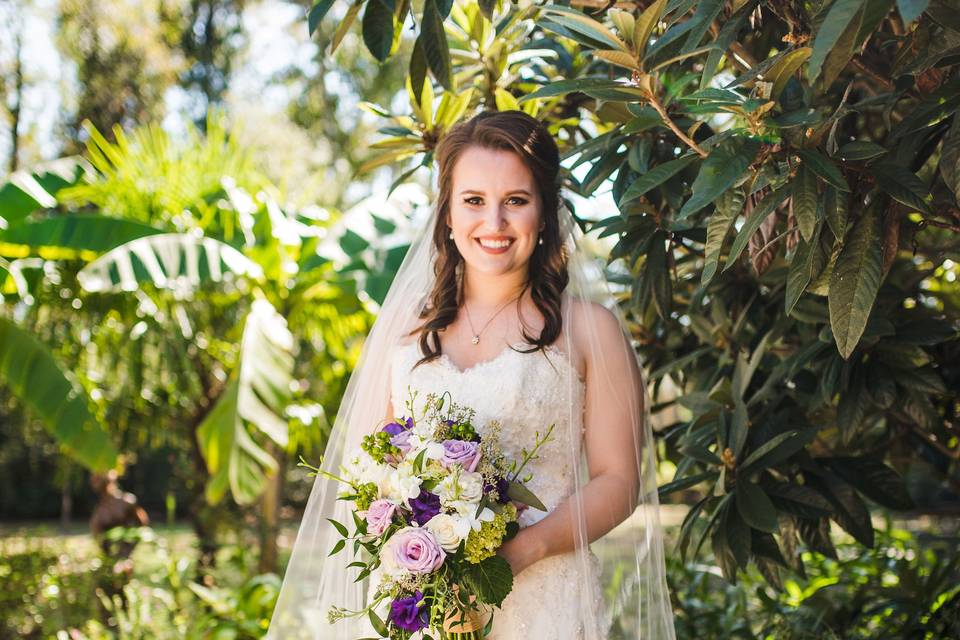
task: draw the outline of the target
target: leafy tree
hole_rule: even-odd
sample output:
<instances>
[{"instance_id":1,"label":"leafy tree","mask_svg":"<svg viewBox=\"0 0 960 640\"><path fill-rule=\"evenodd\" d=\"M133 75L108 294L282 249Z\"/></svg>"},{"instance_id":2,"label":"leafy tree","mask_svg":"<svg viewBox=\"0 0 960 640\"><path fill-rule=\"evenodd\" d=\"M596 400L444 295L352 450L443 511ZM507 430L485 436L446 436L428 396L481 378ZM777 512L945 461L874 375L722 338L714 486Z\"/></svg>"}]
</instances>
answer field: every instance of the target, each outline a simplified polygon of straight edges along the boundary
<instances>
[{"instance_id":1,"label":"leafy tree","mask_svg":"<svg viewBox=\"0 0 960 640\"><path fill-rule=\"evenodd\" d=\"M410 3L353 2L329 44L333 50L363 10L360 28L371 55L382 61L396 51L402 25L411 17L417 34L407 70L412 113L392 115L382 156L368 166L413 159L413 167L425 165L442 130L433 113L469 115L479 109L528 109L544 120L563 145L566 188L588 198L608 183L619 212L601 221L581 221L586 229L614 238L609 277L619 288L658 398L657 411L675 407L684 418L659 433L678 470L660 495L701 485L706 491L683 522L678 549L697 551L708 536L724 576L731 581L751 562L778 588L783 568L803 574L798 542L827 555L836 555L828 530L831 519L866 546L873 546L874 533L866 500L897 510L916 504L890 462L904 470L924 458L936 459L944 489L957 468L958 304L956 231L960 230L960 116L960 22L944 0L833 0L805 3L751 0L654 0L618 8L482 1L478 4L428 0L414 17ZM504 50L528 56L515 74L502 74ZM321 0L310 12L307 23L313 31L336 0ZM443 88L435 106L433 79ZM667 377L680 392L667 395Z\"/></svg>"}]
</instances>

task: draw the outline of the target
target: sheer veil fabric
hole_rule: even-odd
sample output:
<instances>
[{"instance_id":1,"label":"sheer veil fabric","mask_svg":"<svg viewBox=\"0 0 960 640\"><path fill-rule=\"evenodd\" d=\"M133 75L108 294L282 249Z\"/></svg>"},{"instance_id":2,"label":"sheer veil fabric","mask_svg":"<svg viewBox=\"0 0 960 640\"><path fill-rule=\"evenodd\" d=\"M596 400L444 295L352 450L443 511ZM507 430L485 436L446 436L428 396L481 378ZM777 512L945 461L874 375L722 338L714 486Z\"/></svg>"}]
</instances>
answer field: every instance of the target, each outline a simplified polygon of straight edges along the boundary
<instances>
[{"instance_id":1,"label":"sheer veil fabric","mask_svg":"<svg viewBox=\"0 0 960 640\"><path fill-rule=\"evenodd\" d=\"M560 229L568 259L569 283L562 297L563 330L556 346L569 354L578 351L596 365L587 373L587 410L590 385L608 385L628 370L636 391L615 399L624 427L632 434L639 486L635 509L626 520L592 542L588 538L588 506L578 490L591 478L584 453L569 449L578 489L567 498L578 566L586 571L593 551L600 561L606 610L598 611L592 602L543 602L544 608L577 608L588 640L620 639L675 640L672 610L665 575L663 537L659 516L654 450L646 375L630 345L623 316L603 274L602 266L585 253L581 233L568 209L560 204ZM267 635L270 640L356 640L370 635L365 616L327 622L327 611L334 605L356 611L367 606L368 578L355 583L357 568L347 568L350 548L332 557L327 556L339 536L327 518L349 523L352 502L337 500L336 482L317 475L299 529ZM430 236L437 214L436 209L420 228L397 274L366 341L345 392L320 468L336 474L345 454L359 445L363 436L382 424L390 395L390 353L417 324L419 308L432 288L435 250ZM591 303L604 306L616 317L622 332L625 347L612 353L607 344L602 352L598 330L583 311ZM565 367L563 382L571 399L578 381L573 367ZM572 399L568 406L570 418L562 428L579 429ZM564 440L573 443L580 440L580 432ZM608 632L598 636L597 627L608 627ZM394 407L395 414L403 414L403 407ZM535 352L520 357L543 357ZM609 508L593 504L591 510ZM589 431L590 422L584 418L584 427ZM576 346L571 336L581 336Z\"/></svg>"}]
</instances>

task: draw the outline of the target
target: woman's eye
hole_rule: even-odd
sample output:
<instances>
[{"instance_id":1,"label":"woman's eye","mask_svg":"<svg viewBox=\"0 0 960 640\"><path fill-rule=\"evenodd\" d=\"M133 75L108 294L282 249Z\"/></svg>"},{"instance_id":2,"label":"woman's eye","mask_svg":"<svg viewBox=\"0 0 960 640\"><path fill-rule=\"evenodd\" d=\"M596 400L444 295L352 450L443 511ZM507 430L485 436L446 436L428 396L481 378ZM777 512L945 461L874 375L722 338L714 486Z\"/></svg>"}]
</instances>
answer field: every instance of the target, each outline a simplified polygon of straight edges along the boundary
<instances>
[{"instance_id":1,"label":"woman's eye","mask_svg":"<svg viewBox=\"0 0 960 640\"><path fill-rule=\"evenodd\" d=\"M516 197L509 199L512 200L517 206L521 206L527 203L527 200L523 198Z\"/></svg>"},{"instance_id":2,"label":"woman's eye","mask_svg":"<svg viewBox=\"0 0 960 640\"><path fill-rule=\"evenodd\" d=\"M475 202L481 199L478 197L470 197L472 198L468 198L464 201L470 204L479 204L479 202Z\"/></svg>"}]
</instances>

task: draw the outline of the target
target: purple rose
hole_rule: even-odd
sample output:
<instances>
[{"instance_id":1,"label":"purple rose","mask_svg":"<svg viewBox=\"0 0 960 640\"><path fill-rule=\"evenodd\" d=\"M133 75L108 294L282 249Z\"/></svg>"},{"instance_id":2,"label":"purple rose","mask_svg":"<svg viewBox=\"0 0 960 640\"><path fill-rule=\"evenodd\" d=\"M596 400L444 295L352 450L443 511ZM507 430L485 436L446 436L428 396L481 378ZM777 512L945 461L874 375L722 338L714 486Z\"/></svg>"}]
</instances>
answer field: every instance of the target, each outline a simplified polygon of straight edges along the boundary
<instances>
[{"instance_id":1,"label":"purple rose","mask_svg":"<svg viewBox=\"0 0 960 640\"><path fill-rule=\"evenodd\" d=\"M388 617L396 626L407 631L415 632L427 627L429 622L429 609L425 606L418 606L423 601L423 593L417 589L413 595L405 598L396 598L391 604L391 610Z\"/></svg>"},{"instance_id":2,"label":"purple rose","mask_svg":"<svg viewBox=\"0 0 960 640\"><path fill-rule=\"evenodd\" d=\"M396 563L399 567L412 573L423 574L430 573L438 569L444 561L445 553L436 540L432 533L426 529L415 527L405 527L388 540Z\"/></svg>"},{"instance_id":3,"label":"purple rose","mask_svg":"<svg viewBox=\"0 0 960 640\"><path fill-rule=\"evenodd\" d=\"M441 505L439 496L421 488L420 494L415 498L408 500L413 514L413 520L421 526L425 525L428 521L440 512Z\"/></svg>"},{"instance_id":4,"label":"purple rose","mask_svg":"<svg viewBox=\"0 0 960 640\"><path fill-rule=\"evenodd\" d=\"M481 455L479 444L471 441L455 440L448 439L443 441L442 444L444 451L440 461L443 466L448 467L453 464L460 464L467 471L474 472L479 462Z\"/></svg>"},{"instance_id":5,"label":"purple rose","mask_svg":"<svg viewBox=\"0 0 960 640\"><path fill-rule=\"evenodd\" d=\"M368 533L378 536L382 535L387 529L391 523L397 506L389 500L385 499L379 499L372 502L366 512L365 517L367 524L367 529Z\"/></svg>"}]
</instances>

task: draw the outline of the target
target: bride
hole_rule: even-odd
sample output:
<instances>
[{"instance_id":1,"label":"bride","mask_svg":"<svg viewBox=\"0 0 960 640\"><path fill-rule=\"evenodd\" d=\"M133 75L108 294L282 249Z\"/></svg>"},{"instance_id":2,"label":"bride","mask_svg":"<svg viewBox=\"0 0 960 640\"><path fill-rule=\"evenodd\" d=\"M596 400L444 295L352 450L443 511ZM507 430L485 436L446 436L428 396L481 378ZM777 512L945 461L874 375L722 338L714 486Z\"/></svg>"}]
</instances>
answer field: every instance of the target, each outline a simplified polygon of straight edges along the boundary
<instances>
[{"instance_id":1,"label":"bride","mask_svg":"<svg viewBox=\"0 0 960 640\"><path fill-rule=\"evenodd\" d=\"M448 392L453 401L475 409L474 424L481 435L489 421L500 421L500 441L508 457L517 458L552 424L550 437L527 467L528 485L548 510L526 509L519 514L520 531L498 550L514 574L513 590L493 613L491 640L641 638L645 640L673 640L675 636L665 577L646 382L601 269L584 255L575 224L559 198L559 155L556 143L543 124L521 111L483 112L452 128L437 144L438 196L428 224L412 245L385 300L348 385L320 469L335 472L367 432L400 416L421 415L427 394ZM365 615L329 621L326 614L333 605L358 612L368 605L379 578L377 571L359 582L345 555L327 556L338 536L327 519L350 522L349 504L336 500L336 484L318 475L300 527L267 638L359 639L377 636ZM470 620L465 626L445 625L448 632L483 626L483 620Z\"/></svg>"}]
</instances>

